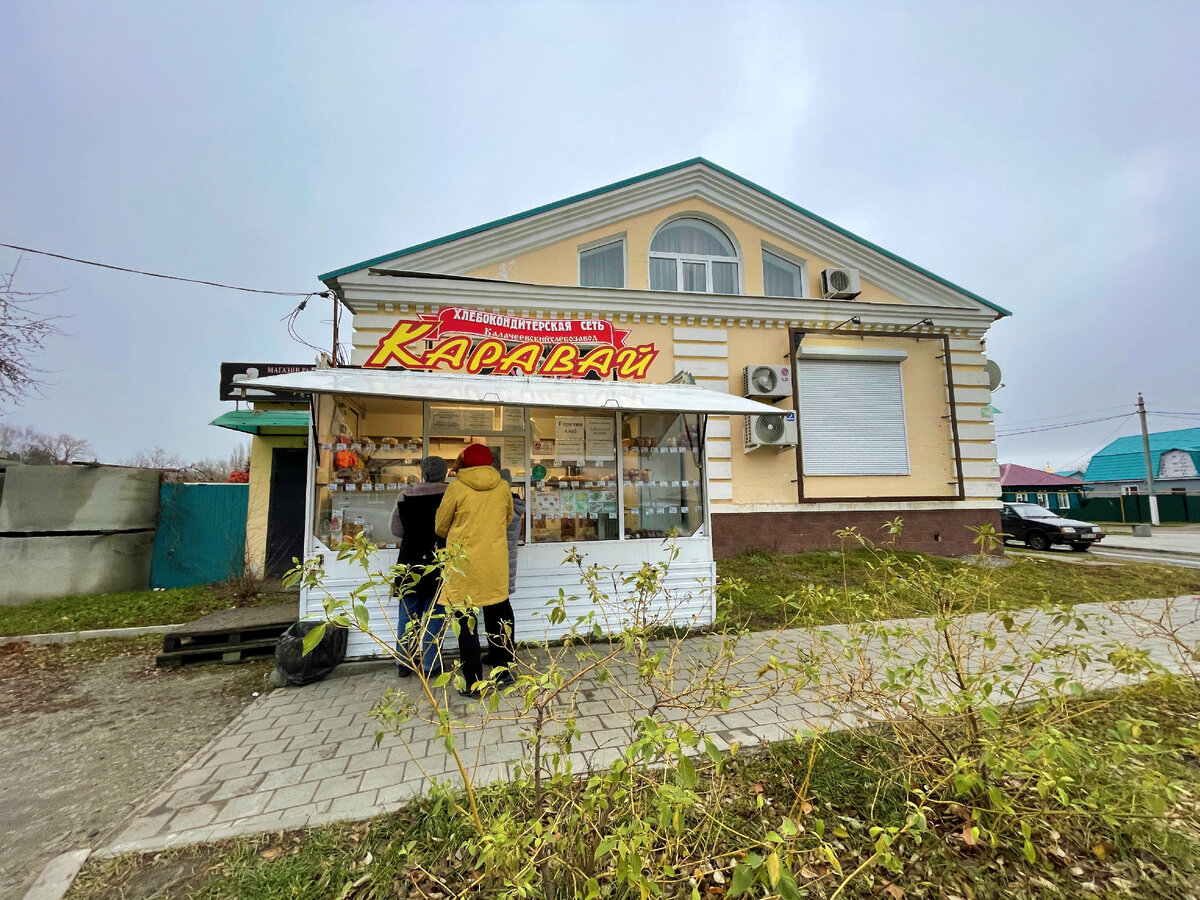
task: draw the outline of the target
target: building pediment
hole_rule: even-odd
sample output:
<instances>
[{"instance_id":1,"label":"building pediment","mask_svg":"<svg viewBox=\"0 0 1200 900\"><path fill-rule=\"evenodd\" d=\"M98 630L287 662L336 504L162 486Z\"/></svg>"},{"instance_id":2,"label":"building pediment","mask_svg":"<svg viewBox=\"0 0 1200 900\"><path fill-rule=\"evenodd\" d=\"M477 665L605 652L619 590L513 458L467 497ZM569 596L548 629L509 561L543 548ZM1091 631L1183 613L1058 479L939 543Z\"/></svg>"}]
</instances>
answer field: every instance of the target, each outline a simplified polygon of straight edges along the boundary
<instances>
[{"instance_id":1,"label":"building pediment","mask_svg":"<svg viewBox=\"0 0 1200 900\"><path fill-rule=\"evenodd\" d=\"M1009 314L1007 310L763 188L703 159L694 159L450 235L325 273L321 279L344 295L376 278L380 269L460 274L477 273L577 236L619 227L622 222L662 210L692 203L725 212L785 244L795 246L833 265L858 268L864 280L905 302L938 308L987 310L997 318Z\"/></svg>"}]
</instances>

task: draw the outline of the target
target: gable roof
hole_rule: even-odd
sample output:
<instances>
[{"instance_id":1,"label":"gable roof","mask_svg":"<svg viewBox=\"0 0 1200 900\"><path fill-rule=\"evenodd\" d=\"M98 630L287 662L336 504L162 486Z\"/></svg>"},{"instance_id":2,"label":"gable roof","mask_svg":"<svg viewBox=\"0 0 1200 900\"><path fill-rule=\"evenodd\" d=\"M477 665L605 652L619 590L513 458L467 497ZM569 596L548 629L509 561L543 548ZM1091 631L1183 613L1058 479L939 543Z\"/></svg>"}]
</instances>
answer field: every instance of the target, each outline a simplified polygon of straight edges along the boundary
<instances>
[{"instance_id":1,"label":"gable roof","mask_svg":"<svg viewBox=\"0 0 1200 900\"><path fill-rule=\"evenodd\" d=\"M1010 311L840 226L733 172L700 157L696 157L508 216L337 269L320 275L318 279L327 284L341 276L469 237L624 188L693 166L703 166L740 184L901 265L996 311L1001 317L1013 315Z\"/></svg>"},{"instance_id":2,"label":"gable roof","mask_svg":"<svg viewBox=\"0 0 1200 900\"><path fill-rule=\"evenodd\" d=\"M1145 458L1141 435L1136 435L1116 439L1094 455L1088 465L1084 480L1091 482L1133 480L1144 480L1146 476ZM1182 450L1189 453L1200 471L1200 427L1152 433L1149 437L1152 470L1156 478L1163 453L1172 450Z\"/></svg>"},{"instance_id":3,"label":"gable roof","mask_svg":"<svg viewBox=\"0 0 1200 900\"><path fill-rule=\"evenodd\" d=\"M1000 464L1000 480L1002 487L1036 487L1079 486L1083 483L1078 479L1015 464Z\"/></svg>"}]
</instances>

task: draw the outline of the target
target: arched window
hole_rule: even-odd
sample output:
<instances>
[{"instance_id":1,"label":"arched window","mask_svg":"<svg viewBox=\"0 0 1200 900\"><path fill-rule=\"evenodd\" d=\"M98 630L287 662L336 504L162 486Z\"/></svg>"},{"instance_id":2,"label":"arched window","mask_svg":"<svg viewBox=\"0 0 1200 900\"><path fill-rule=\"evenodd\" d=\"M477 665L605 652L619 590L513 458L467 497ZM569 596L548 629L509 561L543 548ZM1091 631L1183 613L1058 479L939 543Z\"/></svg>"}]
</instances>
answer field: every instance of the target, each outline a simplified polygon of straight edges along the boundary
<instances>
[{"instance_id":1,"label":"arched window","mask_svg":"<svg viewBox=\"0 0 1200 900\"><path fill-rule=\"evenodd\" d=\"M721 229L707 221L696 218L682 218L671 221L658 230L651 242L649 253L650 279L651 290L740 294L739 264L738 253L730 239Z\"/></svg>"}]
</instances>

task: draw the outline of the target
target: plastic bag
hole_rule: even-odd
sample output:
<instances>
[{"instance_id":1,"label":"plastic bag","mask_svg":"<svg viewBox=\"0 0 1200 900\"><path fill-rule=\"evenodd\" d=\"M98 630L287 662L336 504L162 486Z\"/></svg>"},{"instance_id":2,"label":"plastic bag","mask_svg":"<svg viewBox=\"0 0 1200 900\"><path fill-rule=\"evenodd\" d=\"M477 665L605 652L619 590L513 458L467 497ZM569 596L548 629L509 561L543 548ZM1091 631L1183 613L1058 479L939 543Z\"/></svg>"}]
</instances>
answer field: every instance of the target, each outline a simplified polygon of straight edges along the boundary
<instances>
[{"instance_id":1,"label":"plastic bag","mask_svg":"<svg viewBox=\"0 0 1200 900\"><path fill-rule=\"evenodd\" d=\"M348 635L347 628L327 627L324 636L308 655L303 654L303 640L305 635L321 623L317 621L297 621L279 638L275 652L276 669L281 672L286 683L291 686L301 686L322 680L341 662L345 659Z\"/></svg>"}]
</instances>

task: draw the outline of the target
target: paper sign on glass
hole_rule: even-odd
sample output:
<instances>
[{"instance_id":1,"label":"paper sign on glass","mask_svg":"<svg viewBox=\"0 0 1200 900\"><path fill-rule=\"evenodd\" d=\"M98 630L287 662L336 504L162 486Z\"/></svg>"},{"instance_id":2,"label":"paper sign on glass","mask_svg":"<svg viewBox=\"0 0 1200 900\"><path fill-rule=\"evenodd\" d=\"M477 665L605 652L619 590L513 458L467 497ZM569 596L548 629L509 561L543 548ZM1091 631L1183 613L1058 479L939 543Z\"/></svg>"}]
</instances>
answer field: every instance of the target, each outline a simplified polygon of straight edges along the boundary
<instances>
[{"instance_id":1,"label":"paper sign on glass","mask_svg":"<svg viewBox=\"0 0 1200 900\"><path fill-rule=\"evenodd\" d=\"M581 459L585 457L585 421L584 417L566 416L556 416L555 420L556 424L556 437L555 456L560 459Z\"/></svg>"}]
</instances>

